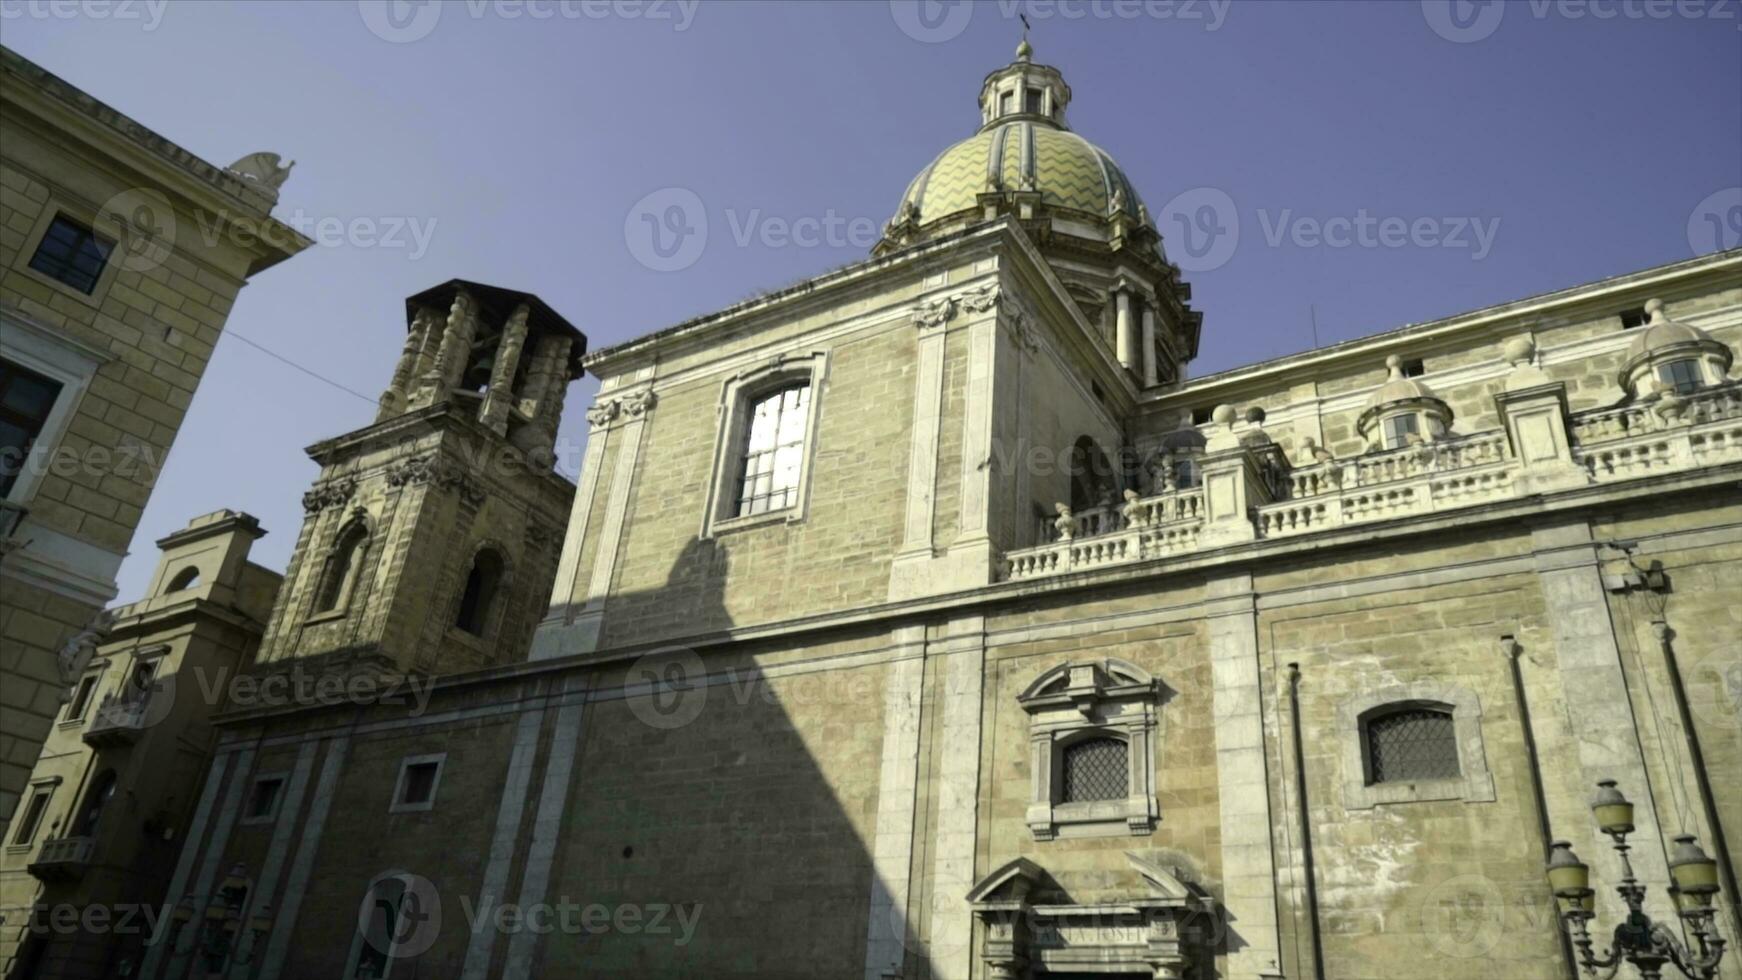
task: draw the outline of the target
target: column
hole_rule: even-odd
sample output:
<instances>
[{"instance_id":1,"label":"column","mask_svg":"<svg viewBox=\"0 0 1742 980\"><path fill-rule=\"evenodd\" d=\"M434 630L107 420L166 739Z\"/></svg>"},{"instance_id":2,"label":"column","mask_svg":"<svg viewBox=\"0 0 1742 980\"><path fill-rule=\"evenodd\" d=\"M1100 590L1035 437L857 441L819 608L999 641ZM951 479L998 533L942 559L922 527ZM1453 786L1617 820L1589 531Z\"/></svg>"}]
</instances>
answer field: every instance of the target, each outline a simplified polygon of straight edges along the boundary
<instances>
[{"instance_id":1,"label":"column","mask_svg":"<svg viewBox=\"0 0 1742 980\"><path fill-rule=\"evenodd\" d=\"M376 421L382 421L401 413L407 404L410 389L417 372L419 356L435 328L436 312L424 307L416 313L408 329L406 339L398 362L389 384L379 400L380 406Z\"/></svg>"},{"instance_id":2,"label":"column","mask_svg":"<svg viewBox=\"0 0 1742 980\"><path fill-rule=\"evenodd\" d=\"M1115 294L1116 308L1115 326L1117 359L1123 367L1135 371L1139 369L1137 348L1138 342L1135 323L1132 314L1130 292L1121 287Z\"/></svg>"},{"instance_id":3,"label":"column","mask_svg":"<svg viewBox=\"0 0 1742 980\"><path fill-rule=\"evenodd\" d=\"M433 388L432 403L443 400L449 390L461 383L470 355L470 349L476 330L477 304L470 294L462 290L456 294L451 306L433 370L425 380L426 386Z\"/></svg>"},{"instance_id":4,"label":"column","mask_svg":"<svg viewBox=\"0 0 1742 980\"><path fill-rule=\"evenodd\" d=\"M878 980L901 973L912 930L907 918L920 744L920 707L923 685L925 626L900 627L893 636L900 658L888 664L884 696L884 732L876 822L872 852L872 879L863 980Z\"/></svg>"},{"instance_id":5,"label":"column","mask_svg":"<svg viewBox=\"0 0 1742 980\"><path fill-rule=\"evenodd\" d=\"M1240 941L1229 944L1228 977L1232 980L1256 980L1276 970L1281 949L1276 898L1276 872L1272 842L1272 817L1264 736L1264 709L1257 634L1255 597L1250 573L1239 573L1207 583L1205 613L1208 620L1220 809L1221 863L1229 925Z\"/></svg>"},{"instance_id":6,"label":"column","mask_svg":"<svg viewBox=\"0 0 1742 980\"><path fill-rule=\"evenodd\" d=\"M531 404L531 420L517 431L513 441L523 451L534 457L553 451L568 386L568 360L573 341L570 337L550 333L539 340L525 381L522 404Z\"/></svg>"},{"instance_id":7,"label":"column","mask_svg":"<svg viewBox=\"0 0 1742 980\"><path fill-rule=\"evenodd\" d=\"M974 886L978 819L978 797L985 642L983 617L973 616L952 621L945 627L946 635L927 652L940 665L942 702L935 739L941 747L934 781L937 816L932 873L928 893L930 911L929 950L934 980L967 980L971 967L972 913L966 898Z\"/></svg>"},{"instance_id":8,"label":"column","mask_svg":"<svg viewBox=\"0 0 1742 980\"><path fill-rule=\"evenodd\" d=\"M1142 378L1145 386L1155 386L1159 381L1157 359L1157 331L1154 307L1152 303L1146 303L1142 311L1142 328L1141 332L1142 354Z\"/></svg>"},{"instance_id":9,"label":"column","mask_svg":"<svg viewBox=\"0 0 1742 980\"><path fill-rule=\"evenodd\" d=\"M1573 842L1582 859L1592 867L1600 921L1615 922L1626 914L1612 887L1619 882L1619 866L1608 839L1597 830L1588 805L1599 780L1612 778L1635 805L1636 832L1630 838L1632 863L1640 883L1648 887L1647 913L1658 922L1678 921L1668 899L1667 843L1658 820L1654 789L1649 781L1640 739L1640 720L1634 712L1605 591L1595 542L1586 523L1578 521L1532 529L1532 549L1554 639L1555 656L1578 766L1570 774L1550 774L1551 784L1546 787L1553 835Z\"/></svg>"},{"instance_id":10,"label":"column","mask_svg":"<svg viewBox=\"0 0 1742 980\"><path fill-rule=\"evenodd\" d=\"M526 336L530 307L523 303L516 308L504 326L499 340L485 397L479 413L479 421L499 435L505 435L509 413L514 399L513 385Z\"/></svg>"}]
</instances>

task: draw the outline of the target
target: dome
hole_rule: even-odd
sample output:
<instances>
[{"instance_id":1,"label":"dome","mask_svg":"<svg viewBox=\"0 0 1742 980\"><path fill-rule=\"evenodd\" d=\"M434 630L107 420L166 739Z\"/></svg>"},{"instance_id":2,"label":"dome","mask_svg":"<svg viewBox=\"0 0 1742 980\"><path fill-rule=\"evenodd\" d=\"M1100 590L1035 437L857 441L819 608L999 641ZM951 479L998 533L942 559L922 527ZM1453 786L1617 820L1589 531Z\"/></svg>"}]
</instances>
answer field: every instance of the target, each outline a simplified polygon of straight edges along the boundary
<instances>
[{"instance_id":1,"label":"dome","mask_svg":"<svg viewBox=\"0 0 1742 980\"><path fill-rule=\"evenodd\" d=\"M1401 358L1392 354L1385 363L1389 374L1388 380L1372 393L1366 403L1366 408L1370 410L1394 404L1419 400L1438 400L1437 396L1427 386L1403 375Z\"/></svg>"},{"instance_id":2,"label":"dome","mask_svg":"<svg viewBox=\"0 0 1742 980\"><path fill-rule=\"evenodd\" d=\"M1134 187L1108 154L1079 135L1045 122L1020 119L1000 122L948 148L910 182L897 212L914 215L921 227L977 208L979 194L995 191L1039 192L1041 205L1102 220L1119 211L1137 219L1141 205Z\"/></svg>"},{"instance_id":3,"label":"dome","mask_svg":"<svg viewBox=\"0 0 1742 980\"><path fill-rule=\"evenodd\" d=\"M1659 299L1651 299L1646 304L1645 308L1650 320L1630 346L1626 360L1631 363L1662 350L1689 345L1699 345L1711 343L1713 338L1697 328L1668 319L1663 310L1663 302Z\"/></svg>"},{"instance_id":4,"label":"dome","mask_svg":"<svg viewBox=\"0 0 1742 980\"><path fill-rule=\"evenodd\" d=\"M887 251L1004 214L1052 227L1077 239L1131 245L1153 252L1158 236L1132 183L1107 153L1070 129L1064 118L1072 93L1058 69L1032 62L1032 47L1025 42L1017 50L1015 61L986 75L979 97L981 125L977 132L947 148L909 182L879 247Z\"/></svg>"}]
</instances>

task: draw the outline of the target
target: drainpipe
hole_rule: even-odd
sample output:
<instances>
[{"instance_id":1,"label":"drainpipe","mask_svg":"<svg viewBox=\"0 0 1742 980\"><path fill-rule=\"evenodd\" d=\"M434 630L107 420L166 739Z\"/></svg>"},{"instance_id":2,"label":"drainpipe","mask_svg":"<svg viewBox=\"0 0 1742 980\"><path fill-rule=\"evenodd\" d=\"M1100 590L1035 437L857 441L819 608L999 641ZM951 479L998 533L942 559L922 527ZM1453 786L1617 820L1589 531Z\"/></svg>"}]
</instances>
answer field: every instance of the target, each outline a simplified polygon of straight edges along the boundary
<instances>
[{"instance_id":1,"label":"drainpipe","mask_svg":"<svg viewBox=\"0 0 1742 980\"><path fill-rule=\"evenodd\" d=\"M1515 698L1519 713L1522 737L1526 752L1531 789L1537 813L1537 821L1544 861L1548 859L1553 838L1541 773L1540 760L1519 659L1523 651L1512 634L1500 636L1500 651L1507 656ZM1556 929L1564 971L1568 980L1578 980L1577 962L1568 933L1557 920Z\"/></svg>"},{"instance_id":2,"label":"drainpipe","mask_svg":"<svg viewBox=\"0 0 1742 980\"><path fill-rule=\"evenodd\" d=\"M1290 662L1289 669L1290 720L1300 827L1305 888L1309 916L1311 944L1315 978L1322 980L1326 975L1323 953L1310 815L1304 766L1304 754L1299 695L1300 671L1298 663Z\"/></svg>"}]
</instances>

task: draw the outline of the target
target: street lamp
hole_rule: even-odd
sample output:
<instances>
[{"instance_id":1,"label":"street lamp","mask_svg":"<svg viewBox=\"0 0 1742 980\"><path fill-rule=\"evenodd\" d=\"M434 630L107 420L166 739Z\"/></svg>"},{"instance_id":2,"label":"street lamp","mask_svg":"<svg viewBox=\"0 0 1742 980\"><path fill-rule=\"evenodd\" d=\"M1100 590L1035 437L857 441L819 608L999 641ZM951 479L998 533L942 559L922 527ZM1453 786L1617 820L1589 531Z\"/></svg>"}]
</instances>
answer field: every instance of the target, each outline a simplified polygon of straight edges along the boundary
<instances>
[{"instance_id":1,"label":"street lamp","mask_svg":"<svg viewBox=\"0 0 1742 980\"><path fill-rule=\"evenodd\" d=\"M1687 948L1669 928L1653 921L1642 911L1647 889L1636 881L1628 856L1627 836L1634 831L1633 806L1618 789L1614 780L1603 780L1591 806L1599 829L1613 840L1624 874L1617 890L1630 912L1614 931L1610 948L1599 958L1594 952L1587 925L1594 917L1594 892L1589 886L1589 870L1566 841L1553 841L1545 872L1563 920L1568 925L1585 974L1603 980L1614 977L1623 962L1634 964L1642 980L1661 980L1666 962L1692 980L1713 980L1727 945L1714 926L1714 901L1718 891L1716 862L1704 853L1693 834L1676 835L1669 865L1671 880L1670 892L1681 918L1698 943L1697 953Z\"/></svg>"}]
</instances>

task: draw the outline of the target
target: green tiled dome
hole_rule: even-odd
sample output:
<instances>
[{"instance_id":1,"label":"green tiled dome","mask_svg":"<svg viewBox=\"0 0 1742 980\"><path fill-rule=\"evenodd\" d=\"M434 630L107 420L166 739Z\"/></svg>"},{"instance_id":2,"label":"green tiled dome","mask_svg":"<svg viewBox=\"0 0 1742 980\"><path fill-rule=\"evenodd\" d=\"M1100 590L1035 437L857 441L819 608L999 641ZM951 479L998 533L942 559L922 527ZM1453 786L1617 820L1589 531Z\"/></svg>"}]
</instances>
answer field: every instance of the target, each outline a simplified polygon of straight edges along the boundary
<instances>
[{"instance_id":1,"label":"green tiled dome","mask_svg":"<svg viewBox=\"0 0 1742 980\"><path fill-rule=\"evenodd\" d=\"M903 197L901 210L916 208L918 223L925 225L975 208L977 196L990 190L1037 190L1043 205L1104 219L1117 208L1135 217L1141 202L1126 176L1106 153L1073 132L1033 121L1014 120L984 130L950 147L913 179Z\"/></svg>"}]
</instances>

